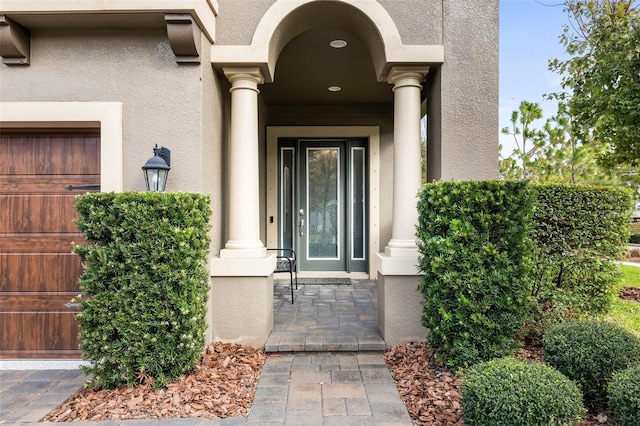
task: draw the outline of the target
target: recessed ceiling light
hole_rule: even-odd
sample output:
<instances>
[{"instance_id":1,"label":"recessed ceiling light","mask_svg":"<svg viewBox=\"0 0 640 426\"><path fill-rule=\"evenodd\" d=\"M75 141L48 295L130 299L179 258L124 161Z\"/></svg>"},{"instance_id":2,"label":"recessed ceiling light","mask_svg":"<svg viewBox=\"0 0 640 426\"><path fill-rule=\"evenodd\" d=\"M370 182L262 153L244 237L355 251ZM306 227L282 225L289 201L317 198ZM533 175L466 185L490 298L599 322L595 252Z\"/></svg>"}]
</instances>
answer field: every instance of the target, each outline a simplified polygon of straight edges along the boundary
<instances>
[{"instance_id":1,"label":"recessed ceiling light","mask_svg":"<svg viewBox=\"0 0 640 426\"><path fill-rule=\"evenodd\" d=\"M343 89L339 86L332 86L328 87L328 89L330 92L338 92L342 90Z\"/></svg>"},{"instance_id":2,"label":"recessed ceiling light","mask_svg":"<svg viewBox=\"0 0 640 426\"><path fill-rule=\"evenodd\" d=\"M347 42L344 40L340 39L336 39L332 41L331 40L330 45L331 47L339 49L344 47L347 46Z\"/></svg>"}]
</instances>

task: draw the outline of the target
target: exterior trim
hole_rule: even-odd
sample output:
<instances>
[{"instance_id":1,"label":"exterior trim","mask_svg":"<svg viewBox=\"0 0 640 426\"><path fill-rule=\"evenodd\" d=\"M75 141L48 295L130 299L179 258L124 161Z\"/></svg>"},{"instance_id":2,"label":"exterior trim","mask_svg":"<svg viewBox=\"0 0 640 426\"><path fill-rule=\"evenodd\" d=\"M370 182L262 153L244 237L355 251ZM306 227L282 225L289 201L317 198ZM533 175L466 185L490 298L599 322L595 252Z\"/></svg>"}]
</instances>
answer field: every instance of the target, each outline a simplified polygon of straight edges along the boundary
<instances>
[{"instance_id":1,"label":"exterior trim","mask_svg":"<svg viewBox=\"0 0 640 426\"><path fill-rule=\"evenodd\" d=\"M121 192L123 188L123 148L122 125L122 104L118 102L0 102L0 128L48 128L57 127L100 128L101 145L101 192Z\"/></svg>"},{"instance_id":2,"label":"exterior trim","mask_svg":"<svg viewBox=\"0 0 640 426\"><path fill-rule=\"evenodd\" d=\"M0 55L3 59L3 63L9 65L30 65L30 31L7 17L0 14Z\"/></svg>"},{"instance_id":3,"label":"exterior trim","mask_svg":"<svg viewBox=\"0 0 640 426\"><path fill-rule=\"evenodd\" d=\"M273 216L275 219L273 223L266 221L267 247L277 247L279 235L277 224L279 223L278 208L278 139L282 137L346 138L357 137L365 137L369 139L369 153L368 157L369 165L368 177L369 181L369 214L367 219L369 235L369 245L367 255L369 262L368 276L372 279L377 278L377 269L374 260L376 255L380 250L380 220L379 216L380 206L380 196L379 192L380 182L380 132L378 126L268 126L267 131L267 197L266 218Z\"/></svg>"},{"instance_id":4,"label":"exterior trim","mask_svg":"<svg viewBox=\"0 0 640 426\"><path fill-rule=\"evenodd\" d=\"M190 14L194 19L211 42L215 42L215 18L218 13L218 5L217 0L112 0L105 1L90 0L3 0L0 7L0 14L50 15L71 14L130 14L153 13L169 13Z\"/></svg>"},{"instance_id":5,"label":"exterior trim","mask_svg":"<svg viewBox=\"0 0 640 426\"><path fill-rule=\"evenodd\" d=\"M169 13L165 15L165 20L167 24L167 33L171 47L176 57L176 62L181 63L200 63L200 53L201 41L200 30L193 18L190 14L179 14Z\"/></svg>"}]
</instances>

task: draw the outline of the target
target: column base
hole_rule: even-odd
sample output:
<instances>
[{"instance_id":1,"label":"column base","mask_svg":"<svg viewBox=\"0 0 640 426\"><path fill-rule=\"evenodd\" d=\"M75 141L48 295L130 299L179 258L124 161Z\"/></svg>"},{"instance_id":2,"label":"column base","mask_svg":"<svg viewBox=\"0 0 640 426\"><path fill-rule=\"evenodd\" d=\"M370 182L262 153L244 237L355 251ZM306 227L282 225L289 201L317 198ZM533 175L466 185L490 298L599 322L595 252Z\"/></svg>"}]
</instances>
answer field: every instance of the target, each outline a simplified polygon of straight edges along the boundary
<instances>
[{"instance_id":1,"label":"column base","mask_svg":"<svg viewBox=\"0 0 640 426\"><path fill-rule=\"evenodd\" d=\"M397 275L401 276L410 275L419 275L418 262L418 254L417 249L397 249L385 247L385 253L377 253L376 258L376 266L379 273L385 275ZM404 256L399 255L404 254Z\"/></svg>"},{"instance_id":2,"label":"column base","mask_svg":"<svg viewBox=\"0 0 640 426\"><path fill-rule=\"evenodd\" d=\"M273 314L273 274L266 277L212 277L211 301L209 305L211 310L210 315L211 321L210 328L212 340L228 343L245 344L256 347L263 348L273 328L274 319Z\"/></svg>"},{"instance_id":3,"label":"column base","mask_svg":"<svg viewBox=\"0 0 640 426\"><path fill-rule=\"evenodd\" d=\"M261 258L266 256L267 252L261 241L254 242L253 244L246 242L233 242L229 241L225 246L225 248L220 251L220 258Z\"/></svg>"},{"instance_id":4,"label":"column base","mask_svg":"<svg viewBox=\"0 0 640 426\"><path fill-rule=\"evenodd\" d=\"M273 328L273 294L274 289L273 278L273 272L276 266L276 255L268 255L261 258L229 258L217 257L211 258L210 265L211 285L209 309L209 336L212 341L246 344L258 347L264 346Z\"/></svg>"},{"instance_id":5,"label":"column base","mask_svg":"<svg viewBox=\"0 0 640 426\"><path fill-rule=\"evenodd\" d=\"M276 254L266 255L266 249L262 248L263 255L259 257L251 250L243 250L237 249L231 250L225 249L221 250L220 257L212 257L210 260L210 272L211 276L225 276L229 277L234 276L267 276L273 273L276 267ZM243 258L242 254L248 255Z\"/></svg>"},{"instance_id":6,"label":"column base","mask_svg":"<svg viewBox=\"0 0 640 426\"><path fill-rule=\"evenodd\" d=\"M378 253L376 259L378 274L378 322L381 333L387 346L403 344L418 341L425 341L428 331L422 324L421 320L423 309L423 296L418 290L421 278L418 267L418 254L417 249L406 249L390 247L385 247L385 253ZM400 257L403 253L406 257Z\"/></svg>"},{"instance_id":7,"label":"column base","mask_svg":"<svg viewBox=\"0 0 640 426\"><path fill-rule=\"evenodd\" d=\"M416 276L383 275L379 272L378 281L378 324L383 338L387 347L402 344L425 341L427 337L428 331L422 324L421 320L423 309L423 296L417 289L422 277Z\"/></svg>"}]
</instances>

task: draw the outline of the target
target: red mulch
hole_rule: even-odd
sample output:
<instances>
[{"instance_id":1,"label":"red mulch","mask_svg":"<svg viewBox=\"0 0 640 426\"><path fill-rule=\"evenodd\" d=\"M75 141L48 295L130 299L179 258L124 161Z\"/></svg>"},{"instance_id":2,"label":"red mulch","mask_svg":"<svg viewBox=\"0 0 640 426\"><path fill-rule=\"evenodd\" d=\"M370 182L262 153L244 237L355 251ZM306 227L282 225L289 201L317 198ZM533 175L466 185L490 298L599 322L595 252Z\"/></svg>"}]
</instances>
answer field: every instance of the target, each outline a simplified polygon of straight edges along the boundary
<instances>
[{"instance_id":1,"label":"red mulch","mask_svg":"<svg viewBox=\"0 0 640 426\"><path fill-rule=\"evenodd\" d=\"M386 362L395 380L402 399L415 425L452 426L463 426L460 386L462 381L453 374L440 367L436 362L432 350L424 343L411 343L406 345L395 346L388 348L385 354ZM543 361L543 352L541 347L526 346L516 352L516 357L541 362ZM582 422L582 426L610 426L607 416L603 414L589 414L587 419Z\"/></svg>"},{"instance_id":2,"label":"red mulch","mask_svg":"<svg viewBox=\"0 0 640 426\"><path fill-rule=\"evenodd\" d=\"M168 384L167 390L154 390L151 383L144 383L135 387L124 387L113 390L82 389L60 407L48 415L44 420L52 422L122 420L137 419L180 418L194 417L201 418L246 416L253 400L258 379L266 357L263 351L247 346L216 343L209 345L199 364L192 373Z\"/></svg>"},{"instance_id":3,"label":"red mulch","mask_svg":"<svg viewBox=\"0 0 640 426\"><path fill-rule=\"evenodd\" d=\"M418 425L430 425L437 426L454 425L463 426L460 387L462 381L453 374L438 367L435 360L433 352L424 342L389 347L385 353L385 360L395 380L401 397L414 423Z\"/></svg>"}]
</instances>

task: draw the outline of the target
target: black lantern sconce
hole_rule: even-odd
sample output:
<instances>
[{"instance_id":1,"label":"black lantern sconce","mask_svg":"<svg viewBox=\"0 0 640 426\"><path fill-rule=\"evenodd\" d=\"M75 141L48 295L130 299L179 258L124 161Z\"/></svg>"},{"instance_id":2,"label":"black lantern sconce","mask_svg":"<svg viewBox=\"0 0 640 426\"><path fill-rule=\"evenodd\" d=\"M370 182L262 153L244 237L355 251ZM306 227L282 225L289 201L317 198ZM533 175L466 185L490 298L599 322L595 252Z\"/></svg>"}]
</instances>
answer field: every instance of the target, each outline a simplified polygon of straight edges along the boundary
<instances>
[{"instance_id":1,"label":"black lantern sconce","mask_svg":"<svg viewBox=\"0 0 640 426\"><path fill-rule=\"evenodd\" d=\"M147 190L154 192L162 192L165 190L168 173L170 169L170 149L163 147L158 148L157 143L153 150L154 156L148 160L142 168L144 174Z\"/></svg>"}]
</instances>

